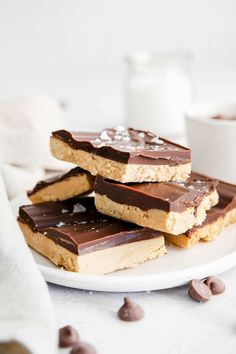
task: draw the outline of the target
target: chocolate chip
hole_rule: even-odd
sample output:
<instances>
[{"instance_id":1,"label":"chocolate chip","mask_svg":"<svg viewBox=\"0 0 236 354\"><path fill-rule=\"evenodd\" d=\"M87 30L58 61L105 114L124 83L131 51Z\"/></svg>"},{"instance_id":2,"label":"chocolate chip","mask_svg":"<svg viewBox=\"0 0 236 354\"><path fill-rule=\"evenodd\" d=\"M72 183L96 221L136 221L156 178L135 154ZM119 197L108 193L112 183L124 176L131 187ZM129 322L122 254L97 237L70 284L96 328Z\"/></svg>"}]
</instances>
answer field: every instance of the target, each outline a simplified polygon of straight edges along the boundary
<instances>
[{"instance_id":1,"label":"chocolate chip","mask_svg":"<svg viewBox=\"0 0 236 354\"><path fill-rule=\"evenodd\" d=\"M142 319L144 316L144 311L141 306L140 306L127 297L125 297L124 300L124 305L119 309L118 314L119 318L124 321L136 321Z\"/></svg>"},{"instance_id":2,"label":"chocolate chip","mask_svg":"<svg viewBox=\"0 0 236 354\"><path fill-rule=\"evenodd\" d=\"M59 347L63 348L64 347L71 347L75 344L79 342L79 336L77 331L73 327L68 325L64 327L59 330Z\"/></svg>"},{"instance_id":3,"label":"chocolate chip","mask_svg":"<svg viewBox=\"0 0 236 354\"><path fill-rule=\"evenodd\" d=\"M199 302L205 302L209 300L212 295L212 293L209 287L201 280L192 280L190 283L189 290L189 294L191 298Z\"/></svg>"},{"instance_id":4,"label":"chocolate chip","mask_svg":"<svg viewBox=\"0 0 236 354\"><path fill-rule=\"evenodd\" d=\"M95 354L97 353L94 347L88 343L84 342L79 342L78 344L74 345L74 346L71 351L70 354Z\"/></svg>"},{"instance_id":5,"label":"chocolate chip","mask_svg":"<svg viewBox=\"0 0 236 354\"><path fill-rule=\"evenodd\" d=\"M204 283L209 287L213 295L218 295L224 292L225 290L225 286L224 282L221 279L211 276L204 279Z\"/></svg>"}]
</instances>

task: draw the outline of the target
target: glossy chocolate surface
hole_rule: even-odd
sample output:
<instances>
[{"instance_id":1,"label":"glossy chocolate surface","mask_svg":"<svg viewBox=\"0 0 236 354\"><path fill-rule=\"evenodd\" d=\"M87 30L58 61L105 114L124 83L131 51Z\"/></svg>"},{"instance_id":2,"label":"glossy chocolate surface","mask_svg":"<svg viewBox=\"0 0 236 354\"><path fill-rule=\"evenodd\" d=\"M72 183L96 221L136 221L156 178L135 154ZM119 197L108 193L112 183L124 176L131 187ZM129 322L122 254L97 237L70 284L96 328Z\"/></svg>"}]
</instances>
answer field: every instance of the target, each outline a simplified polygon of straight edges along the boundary
<instances>
[{"instance_id":1,"label":"glossy chocolate surface","mask_svg":"<svg viewBox=\"0 0 236 354\"><path fill-rule=\"evenodd\" d=\"M200 226L196 226L186 232L186 235L190 237L197 229L201 228L206 225L210 224L214 222L220 217L225 217L226 213L235 208L236 208L236 185L231 184L223 181L219 181L219 183L217 186L217 191L219 195L219 203L207 212L207 216L204 222Z\"/></svg>"},{"instance_id":2,"label":"glossy chocolate surface","mask_svg":"<svg viewBox=\"0 0 236 354\"><path fill-rule=\"evenodd\" d=\"M104 130L100 133L80 132L70 132L65 130L53 131L52 136L66 143L72 148L81 150L119 162L129 164L165 165L171 165L185 164L191 161L191 150L162 138L158 138L154 133L134 129L130 128L118 127L117 128Z\"/></svg>"},{"instance_id":3,"label":"glossy chocolate surface","mask_svg":"<svg viewBox=\"0 0 236 354\"><path fill-rule=\"evenodd\" d=\"M27 192L28 196L30 196L37 192L38 191L50 185L52 185L56 183L61 182L72 177L77 176L82 174L86 174L90 176L91 180L92 178L92 177L88 171L86 171L79 167L76 167L65 173L58 175L55 176L45 180L42 180L38 182L37 183L33 189Z\"/></svg>"},{"instance_id":4,"label":"glossy chocolate surface","mask_svg":"<svg viewBox=\"0 0 236 354\"><path fill-rule=\"evenodd\" d=\"M89 197L85 198L75 198L59 203L49 202L38 204L22 206L19 210L19 221L28 224L32 231L36 232L40 232L50 239L74 253L80 255L99 250L127 243L155 238L161 235L159 232L117 220L101 214L96 211L94 204L94 198Z\"/></svg>"},{"instance_id":5,"label":"glossy chocolate surface","mask_svg":"<svg viewBox=\"0 0 236 354\"><path fill-rule=\"evenodd\" d=\"M95 190L98 194L105 195L112 200L117 203L130 205L138 207L143 210L156 209L163 210L167 212L171 211L182 212L190 207L197 207L205 196L215 190L218 180L213 180L205 176L201 178L196 174L192 173L189 179L185 182L172 182L150 183L135 183L123 184L106 179L98 175L95 181Z\"/></svg>"}]
</instances>

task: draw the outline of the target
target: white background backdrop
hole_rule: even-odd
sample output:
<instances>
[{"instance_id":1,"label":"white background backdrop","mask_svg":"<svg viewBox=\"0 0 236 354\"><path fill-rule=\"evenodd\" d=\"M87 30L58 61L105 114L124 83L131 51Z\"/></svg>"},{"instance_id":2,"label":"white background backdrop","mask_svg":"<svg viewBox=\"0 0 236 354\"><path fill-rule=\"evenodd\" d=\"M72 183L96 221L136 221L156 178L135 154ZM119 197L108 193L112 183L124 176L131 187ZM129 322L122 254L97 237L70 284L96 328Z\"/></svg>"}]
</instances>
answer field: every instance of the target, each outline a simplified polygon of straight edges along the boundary
<instances>
[{"instance_id":1,"label":"white background backdrop","mask_svg":"<svg viewBox=\"0 0 236 354\"><path fill-rule=\"evenodd\" d=\"M195 100L208 99L235 99L236 85L236 0L39 0L0 0L0 97L25 94L44 94L68 101L68 114L71 126L81 129L95 129L120 123L122 119L122 89L124 82L124 66L123 59L126 54L145 49L152 51L184 48L193 52L195 59L193 70L195 85ZM94 344L101 354L115 353L124 354L137 354L146 352L166 354L213 353L235 353L235 309L235 269L221 276L227 284L227 292L221 297L212 299L208 304L200 305L188 298L186 287L158 292L135 294L131 295L145 308L146 314L144 321L127 325L117 320L116 311L122 303L123 294L90 293L54 286L50 286L58 327L70 323L79 330L82 338Z\"/></svg>"},{"instance_id":2,"label":"white background backdrop","mask_svg":"<svg viewBox=\"0 0 236 354\"><path fill-rule=\"evenodd\" d=\"M72 126L83 129L103 127L119 123L123 117L122 108L122 89L124 81L124 66L123 59L126 54L145 49L152 51L182 48L190 50L194 55L193 73L195 81L195 99L223 98L234 99L236 86L236 1L231 0L66 0L0 0L0 97L23 94L42 93L68 101L68 115Z\"/></svg>"}]
</instances>

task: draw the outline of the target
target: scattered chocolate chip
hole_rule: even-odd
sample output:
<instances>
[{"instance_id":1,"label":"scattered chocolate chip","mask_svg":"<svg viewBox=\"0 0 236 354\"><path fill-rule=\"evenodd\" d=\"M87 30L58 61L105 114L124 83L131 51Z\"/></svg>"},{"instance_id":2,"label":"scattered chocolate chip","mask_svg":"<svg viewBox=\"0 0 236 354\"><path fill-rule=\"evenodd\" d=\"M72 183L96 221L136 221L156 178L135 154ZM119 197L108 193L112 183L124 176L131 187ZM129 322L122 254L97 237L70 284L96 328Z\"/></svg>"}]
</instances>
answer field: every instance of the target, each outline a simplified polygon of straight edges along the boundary
<instances>
[{"instance_id":1,"label":"scattered chocolate chip","mask_svg":"<svg viewBox=\"0 0 236 354\"><path fill-rule=\"evenodd\" d=\"M218 295L224 292L225 290L225 286L224 282L221 279L211 276L204 279L204 283L209 287L213 295Z\"/></svg>"},{"instance_id":2,"label":"scattered chocolate chip","mask_svg":"<svg viewBox=\"0 0 236 354\"><path fill-rule=\"evenodd\" d=\"M71 354L95 354L97 353L94 347L88 343L84 342L80 342L76 344L75 344L70 353Z\"/></svg>"},{"instance_id":3,"label":"scattered chocolate chip","mask_svg":"<svg viewBox=\"0 0 236 354\"><path fill-rule=\"evenodd\" d=\"M66 347L71 347L79 342L79 335L77 331L71 326L69 325L64 327L59 330L59 347L63 348Z\"/></svg>"},{"instance_id":4,"label":"scattered chocolate chip","mask_svg":"<svg viewBox=\"0 0 236 354\"><path fill-rule=\"evenodd\" d=\"M124 321L136 321L142 319L144 316L144 311L141 306L140 306L134 302L128 297L125 297L124 300L124 305L119 309L118 314L119 318Z\"/></svg>"},{"instance_id":5,"label":"scattered chocolate chip","mask_svg":"<svg viewBox=\"0 0 236 354\"><path fill-rule=\"evenodd\" d=\"M209 300L212 295L212 293L209 287L201 280L192 280L190 283L189 290L189 294L191 298L199 302L205 302Z\"/></svg>"}]
</instances>

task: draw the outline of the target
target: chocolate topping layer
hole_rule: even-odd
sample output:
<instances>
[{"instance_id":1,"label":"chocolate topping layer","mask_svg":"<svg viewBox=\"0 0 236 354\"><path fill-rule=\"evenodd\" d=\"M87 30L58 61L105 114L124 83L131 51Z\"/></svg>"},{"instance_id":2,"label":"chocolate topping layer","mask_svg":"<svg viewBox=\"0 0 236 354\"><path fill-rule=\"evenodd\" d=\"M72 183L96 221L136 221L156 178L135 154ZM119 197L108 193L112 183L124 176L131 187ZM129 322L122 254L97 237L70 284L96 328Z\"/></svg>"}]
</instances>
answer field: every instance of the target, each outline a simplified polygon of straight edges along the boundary
<instances>
[{"instance_id":1,"label":"chocolate topping layer","mask_svg":"<svg viewBox=\"0 0 236 354\"><path fill-rule=\"evenodd\" d=\"M236 185L231 184L220 180L216 188L219 195L219 203L207 212L207 216L204 222L200 226L196 226L186 232L186 236L190 237L196 230L208 224L215 222L219 217L223 217L227 214L226 213L235 208L236 208ZM199 174L200 178L203 178L204 176Z\"/></svg>"},{"instance_id":2,"label":"chocolate topping layer","mask_svg":"<svg viewBox=\"0 0 236 354\"><path fill-rule=\"evenodd\" d=\"M189 179L185 182L173 182L147 183L123 184L106 179L98 175L95 181L95 190L98 194L105 195L112 200L117 203L130 205L138 207L143 210L156 209L167 211L183 212L185 210L190 207L197 207L205 196L215 190L218 181L210 179L205 176L201 179L197 178L200 176L192 173Z\"/></svg>"},{"instance_id":3,"label":"chocolate topping layer","mask_svg":"<svg viewBox=\"0 0 236 354\"><path fill-rule=\"evenodd\" d=\"M81 150L101 156L108 159L127 164L167 165L172 165L185 164L191 162L191 150L162 138L158 138L155 134L145 131L137 130L130 128L118 127L115 129L107 129L102 131L102 133L76 132L70 132L65 130L53 131L52 136L66 143L72 148Z\"/></svg>"},{"instance_id":4,"label":"chocolate topping layer","mask_svg":"<svg viewBox=\"0 0 236 354\"><path fill-rule=\"evenodd\" d=\"M86 198L76 198L61 202L56 203L52 202L47 202L39 204L21 206L19 210L19 216L18 220L27 224L35 232L40 232L51 239L56 243L66 248L72 252L80 255L126 243L149 239L161 236L160 232L145 228L139 227L135 225L117 220L101 214L95 210L94 199L88 197Z\"/></svg>"},{"instance_id":5,"label":"chocolate topping layer","mask_svg":"<svg viewBox=\"0 0 236 354\"><path fill-rule=\"evenodd\" d=\"M67 172L45 180L42 180L38 182L37 183L33 189L27 192L27 195L30 196L37 192L38 191L50 185L54 184L58 182L61 182L71 177L77 176L81 174L86 174L90 175L91 174L87 171L86 171L79 167L76 167Z\"/></svg>"}]
</instances>

